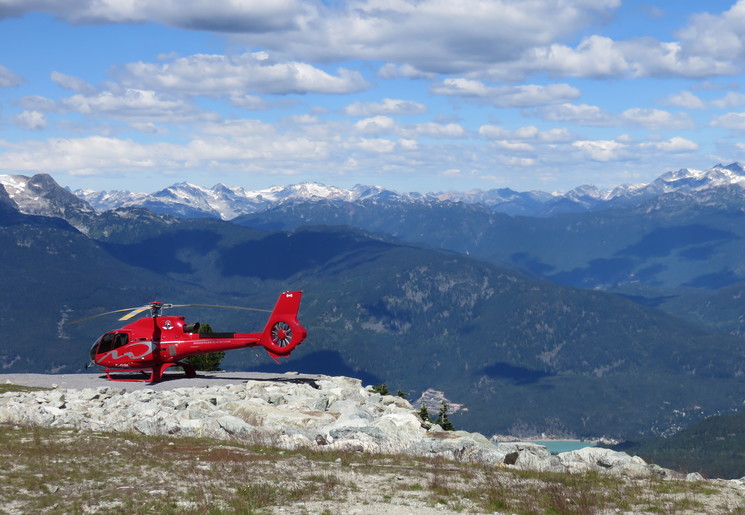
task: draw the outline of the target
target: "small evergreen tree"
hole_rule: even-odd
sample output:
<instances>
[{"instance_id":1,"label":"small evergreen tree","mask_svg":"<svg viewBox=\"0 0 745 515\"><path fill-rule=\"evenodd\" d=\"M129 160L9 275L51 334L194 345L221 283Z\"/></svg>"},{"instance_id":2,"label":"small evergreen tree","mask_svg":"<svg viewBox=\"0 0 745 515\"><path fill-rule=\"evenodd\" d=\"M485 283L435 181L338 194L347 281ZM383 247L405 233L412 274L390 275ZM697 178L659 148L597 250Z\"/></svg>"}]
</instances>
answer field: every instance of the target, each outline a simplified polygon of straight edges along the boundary
<instances>
[{"instance_id":1,"label":"small evergreen tree","mask_svg":"<svg viewBox=\"0 0 745 515\"><path fill-rule=\"evenodd\" d=\"M423 422L430 422L430 416L426 406L423 403L418 413L419 416Z\"/></svg>"},{"instance_id":2,"label":"small evergreen tree","mask_svg":"<svg viewBox=\"0 0 745 515\"><path fill-rule=\"evenodd\" d=\"M372 387L372 391L381 395L390 395L390 393L386 384L382 383L383 384L377 385Z\"/></svg>"},{"instance_id":3,"label":"small evergreen tree","mask_svg":"<svg viewBox=\"0 0 745 515\"><path fill-rule=\"evenodd\" d=\"M205 371L219 371L221 362L225 355L224 351L191 356L183 360L187 363L193 366L196 370ZM207 323L200 326L199 331L200 334L204 334L213 332L212 327Z\"/></svg>"},{"instance_id":4,"label":"small evergreen tree","mask_svg":"<svg viewBox=\"0 0 745 515\"><path fill-rule=\"evenodd\" d=\"M443 430L448 431L454 431L455 429L454 425L449 421L448 414L448 405L443 401L442 405L439 411L438 416L434 423L441 426Z\"/></svg>"},{"instance_id":5,"label":"small evergreen tree","mask_svg":"<svg viewBox=\"0 0 745 515\"><path fill-rule=\"evenodd\" d=\"M399 389L396 394L397 396L402 398L404 399L408 399L408 394L405 392Z\"/></svg>"}]
</instances>

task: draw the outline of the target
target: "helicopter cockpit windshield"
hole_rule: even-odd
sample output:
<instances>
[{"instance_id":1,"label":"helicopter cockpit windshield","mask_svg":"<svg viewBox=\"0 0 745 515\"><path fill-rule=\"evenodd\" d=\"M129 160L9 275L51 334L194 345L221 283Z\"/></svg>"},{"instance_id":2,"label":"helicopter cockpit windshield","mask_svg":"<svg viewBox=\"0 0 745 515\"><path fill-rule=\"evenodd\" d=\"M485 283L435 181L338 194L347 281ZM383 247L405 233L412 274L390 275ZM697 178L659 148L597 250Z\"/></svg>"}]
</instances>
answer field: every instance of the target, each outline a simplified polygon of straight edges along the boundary
<instances>
[{"instance_id":1,"label":"helicopter cockpit windshield","mask_svg":"<svg viewBox=\"0 0 745 515\"><path fill-rule=\"evenodd\" d=\"M127 344L129 341L129 335L125 333L109 332L100 337L93 345L90 352L91 360L95 360L95 355L108 352Z\"/></svg>"}]
</instances>

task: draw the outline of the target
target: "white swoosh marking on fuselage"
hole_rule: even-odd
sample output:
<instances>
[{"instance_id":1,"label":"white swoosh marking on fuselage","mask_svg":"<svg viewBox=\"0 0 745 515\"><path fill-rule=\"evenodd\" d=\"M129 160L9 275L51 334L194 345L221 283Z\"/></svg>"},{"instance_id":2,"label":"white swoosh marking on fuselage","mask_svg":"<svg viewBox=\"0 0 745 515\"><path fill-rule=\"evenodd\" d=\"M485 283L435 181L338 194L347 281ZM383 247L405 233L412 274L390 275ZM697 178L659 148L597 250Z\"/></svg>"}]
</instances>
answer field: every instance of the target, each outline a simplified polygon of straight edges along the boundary
<instances>
[{"instance_id":1,"label":"white swoosh marking on fuselage","mask_svg":"<svg viewBox=\"0 0 745 515\"><path fill-rule=\"evenodd\" d=\"M127 347L131 349L133 346L142 345L146 347L145 351L136 355L134 351L123 352L122 354L119 354L119 349L115 349L106 353L102 359L110 358L114 360L118 360L122 358L126 357L133 360L141 358L151 353L155 350L155 346L152 341L148 342L138 342L134 344L127 345Z\"/></svg>"}]
</instances>

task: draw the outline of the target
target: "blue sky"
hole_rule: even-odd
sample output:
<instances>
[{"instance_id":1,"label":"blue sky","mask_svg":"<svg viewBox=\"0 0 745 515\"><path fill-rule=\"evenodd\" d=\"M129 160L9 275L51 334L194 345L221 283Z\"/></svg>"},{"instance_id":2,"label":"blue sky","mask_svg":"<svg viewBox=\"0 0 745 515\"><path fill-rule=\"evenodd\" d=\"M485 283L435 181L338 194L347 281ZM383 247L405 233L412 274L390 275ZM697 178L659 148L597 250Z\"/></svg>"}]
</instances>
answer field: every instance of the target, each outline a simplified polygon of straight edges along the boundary
<instances>
[{"instance_id":1,"label":"blue sky","mask_svg":"<svg viewBox=\"0 0 745 515\"><path fill-rule=\"evenodd\" d=\"M565 191L585 183L607 188L623 183L649 182L666 171L682 168L708 169L718 163L745 162L745 92L742 88L745 59L745 2L655 2L608 0L459 0L355 0L351 1L255 0L0 0L0 173L22 174L49 173L62 185L77 188L152 192L181 180L209 187L219 182L253 189L311 181L337 186L378 185L399 191L460 191L508 187L518 190Z\"/></svg>"}]
</instances>

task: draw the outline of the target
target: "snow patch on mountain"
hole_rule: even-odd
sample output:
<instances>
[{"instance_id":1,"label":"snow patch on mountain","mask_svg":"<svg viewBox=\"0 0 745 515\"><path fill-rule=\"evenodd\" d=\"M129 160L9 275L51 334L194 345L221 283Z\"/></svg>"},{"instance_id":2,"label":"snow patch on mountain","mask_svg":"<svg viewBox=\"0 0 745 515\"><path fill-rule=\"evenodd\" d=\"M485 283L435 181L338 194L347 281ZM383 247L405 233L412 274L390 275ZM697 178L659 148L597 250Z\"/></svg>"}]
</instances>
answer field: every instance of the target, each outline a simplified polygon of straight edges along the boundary
<instances>
[{"instance_id":1,"label":"snow patch on mountain","mask_svg":"<svg viewBox=\"0 0 745 515\"><path fill-rule=\"evenodd\" d=\"M61 187L47 174L37 174L32 177L28 177L21 175L0 175L0 183L22 213L30 215L46 216L63 218L81 230L86 226L82 221L87 217L95 214L95 210L85 201Z\"/></svg>"}]
</instances>

